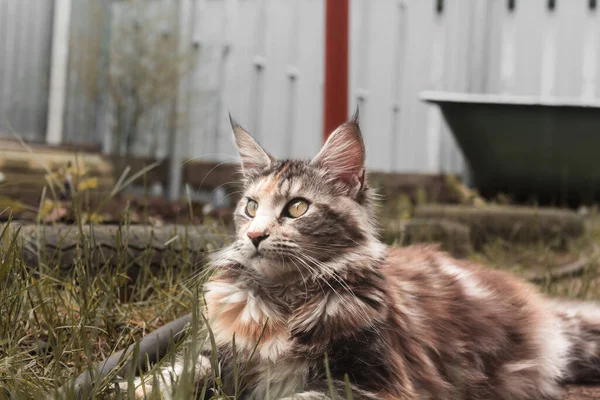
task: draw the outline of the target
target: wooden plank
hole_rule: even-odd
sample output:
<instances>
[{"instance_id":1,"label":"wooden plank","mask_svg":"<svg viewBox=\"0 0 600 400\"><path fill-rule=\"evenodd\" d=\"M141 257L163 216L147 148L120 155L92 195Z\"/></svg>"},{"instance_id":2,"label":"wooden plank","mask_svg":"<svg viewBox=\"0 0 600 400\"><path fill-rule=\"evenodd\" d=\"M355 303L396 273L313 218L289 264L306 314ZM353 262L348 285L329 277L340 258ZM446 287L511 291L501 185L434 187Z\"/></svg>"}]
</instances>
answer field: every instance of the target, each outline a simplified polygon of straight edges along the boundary
<instances>
[{"instance_id":1,"label":"wooden plank","mask_svg":"<svg viewBox=\"0 0 600 400\"><path fill-rule=\"evenodd\" d=\"M545 242L551 245L562 245L569 239L582 236L585 231L584 219L576 213L569 210L550 208L542 208L517 206L492 206L478 207L455 205L424 205L416 208L414 213L416 218L454 221L468 226L471 231L471 238L475 247L478 248L483 244L499 238L526 243L537 242Z\"/></svg>"},{"instance_id":2,"label":"wooden plank","mask_svg":"<svg viewBox=\"0 0 600 400\"><path fill-rule=\"evenodd\" d=\"M106 196L116 183L111 162L100 153L77 153L66 150L64 146L47 146L38 144L28 149L24 148L20 142L8 140L0 140L0 171L2 175L0 183L0 197L6 197L17 200L21 203L36 207L39 203L44 187L49 186L47 178L49 171L54 173L65 169L69 164L78 165L83 174L82 179L91 178L97 178L97 187L89 189L89 195L93 197L100 196ZM75 186L80 180L76 176L72 179ZM52 193L48 190L47 196L51 199Z\"/></svg>"},{"instance_id":3,"label":"wooden plank","mask_svg":"<svg viewBox=\"0 0 600 400\"><path fill-rule=\"evenodd\" d=\"M84 165L88 170L103 174L111 174L113 170L112 165L107 159L98 154L90 154L92 153L78 155L77 153L60 151L54 152L36 152L30 153L0 150L0 168L5 169L15 168L20 169L26 169L29 171L36 171L45 172L47 168L52 169L64 166L69 162L83 166Z\"/></svg>"},{"instance_id":4,"label":"wooden plank","mask_svg":"<svg viewBox=\"0 0 600 400\"><path fill-rule=\"evenodd\" d=\"M85 143L72 143L70 144L64 143L56 145L46 144L45 142L27 141L26 144L30 149L36 152L46 152L65 151L89 153L99 153L101 149L101 144ZM27 152L29 151L18 139L4 138L0 137L0 150L6 150L22 152Z\"/></svg>"},{"instance_id":5,"label":"wooden plank","mask_svg":"<svg viewBox=\"0 0 600 400\"><path fill-rule=\"evenodd\" d=\"M0 193L4 187L15 186L23 188L28 187L41 189L41 187L47 185L47 181L44 174L34 174L27 171L7 171L2 168L3 179L0 183ZM90 178L95 177L97 180L98 188L111 189L115 183L115 178L111 175L105 175L95 176L91 173Z\"/></svg>"}]
</instances>

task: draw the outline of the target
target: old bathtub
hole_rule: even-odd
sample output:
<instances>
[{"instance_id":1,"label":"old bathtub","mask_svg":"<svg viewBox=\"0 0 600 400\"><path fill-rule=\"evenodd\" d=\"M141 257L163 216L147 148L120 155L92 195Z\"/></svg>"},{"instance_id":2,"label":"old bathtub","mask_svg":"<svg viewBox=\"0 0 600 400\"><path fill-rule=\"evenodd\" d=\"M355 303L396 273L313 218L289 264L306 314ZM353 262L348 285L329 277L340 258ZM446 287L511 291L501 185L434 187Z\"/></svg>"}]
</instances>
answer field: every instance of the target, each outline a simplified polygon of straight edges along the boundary
<instances>
[{"instance_id":1,"label":"old bathtub","mask_svg":"<svg viewBox=\"0 0 600 400\"><path fill-rule=\"evenodd\" d=\"M600 102L575 99L498 95L471 94L429 91L421 93L421 99L439 106L470 167L470 177L472 184L487 196L501 192L521 198L545 199L557 202L589 202L600 199Z\"/></svg>"}]
</instances>

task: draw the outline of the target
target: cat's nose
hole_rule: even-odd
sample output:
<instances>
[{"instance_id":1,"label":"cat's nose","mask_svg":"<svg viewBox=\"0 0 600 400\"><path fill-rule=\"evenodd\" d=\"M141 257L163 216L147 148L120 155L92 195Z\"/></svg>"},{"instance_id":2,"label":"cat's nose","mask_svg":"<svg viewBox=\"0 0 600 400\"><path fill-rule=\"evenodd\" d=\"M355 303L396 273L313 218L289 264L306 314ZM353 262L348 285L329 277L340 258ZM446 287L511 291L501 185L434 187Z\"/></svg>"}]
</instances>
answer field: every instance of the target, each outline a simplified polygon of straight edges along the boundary
<instances>
[{"instance_id":1,"label":"cat's nose","mask_svg":"<svg viewBox=\"0 0 600 400\"><path fill-rule=\"evenodd\" d=\"M269 234L265 231L249 231L248 230L247 235L250 239L256 248L258 249L260 243L264 240L269 237Z\"/></svg>"}]
</instances>

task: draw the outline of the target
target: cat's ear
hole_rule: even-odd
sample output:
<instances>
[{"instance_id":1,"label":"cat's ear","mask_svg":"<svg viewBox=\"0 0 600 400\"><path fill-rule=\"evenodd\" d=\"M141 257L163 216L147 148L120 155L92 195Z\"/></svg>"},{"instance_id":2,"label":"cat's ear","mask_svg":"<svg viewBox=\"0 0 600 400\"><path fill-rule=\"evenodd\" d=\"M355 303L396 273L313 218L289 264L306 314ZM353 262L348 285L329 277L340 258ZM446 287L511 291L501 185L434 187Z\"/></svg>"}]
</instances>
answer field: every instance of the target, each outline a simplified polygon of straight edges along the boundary
<instances>
[{"instance_id":1,"label":"cat's ear","mask_svg":"<svg viewBox=\"0 0 600 400\"><path fill-rule=\"evenodd\" d=\"M348 121L339 126L329 137L317 156L311 162L311 164L321 167L333 175L339 180L353 187L362 188L364 184L365 168L365 149L360 130L358 120L358 109L353 117Z\"/></svg>"},{"instance_id":2,"label":"cat's ear","mask_svg":"<svg viewBox=\"0 0 600 400\"><path fill-rule=\"evenodd\" d=\"M274 158L266 152L252 136L247 131L234 121L230 114L229 116L235 140L236 146L241 158L242 171L244 175L247 175L262 170L271 166L274 161Z\"/></svg>"}]
</instances>

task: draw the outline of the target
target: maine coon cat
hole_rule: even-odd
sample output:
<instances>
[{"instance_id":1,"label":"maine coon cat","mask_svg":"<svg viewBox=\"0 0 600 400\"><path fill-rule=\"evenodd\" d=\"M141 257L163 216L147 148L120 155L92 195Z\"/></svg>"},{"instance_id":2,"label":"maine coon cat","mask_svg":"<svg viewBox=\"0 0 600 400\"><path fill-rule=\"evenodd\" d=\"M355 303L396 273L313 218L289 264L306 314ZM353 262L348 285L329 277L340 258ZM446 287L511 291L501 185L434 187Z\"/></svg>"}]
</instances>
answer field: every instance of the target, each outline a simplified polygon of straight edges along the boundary
<instances>
[{"instance_id":1,"label":"maine coon cat","mask_svg":"<svg viewBox=\"0 0 600 400\"><path fill-rule=\"evenodd\" d=\"M237 375L245 384L241 399L329 399L331 391L323 362L326 352L335 398L345 398L350 387L353 399L558 399L562 383L600 378L600 312L591 304L550 301L537 294L533 288L508 274L455 259L434 247L425 245L390 249L379 241L374 212L374 195L365 177L365 149L356 117L336 129L312 161L275 160L239 125L232 123L244 179L244 193L234 214L237 232L236 241L213 258L211 266L215 271L205 288L206 313L218 350L218 371L211 371L211 352L208 347L195 364L195 378L202 383L205 376L218 376L225 391L233 395L233 375ZM183 363L164 370L161 391L169 392L183 371ZM231 343L235 334L236 356Z\"/></svg>"}]
</instances>

